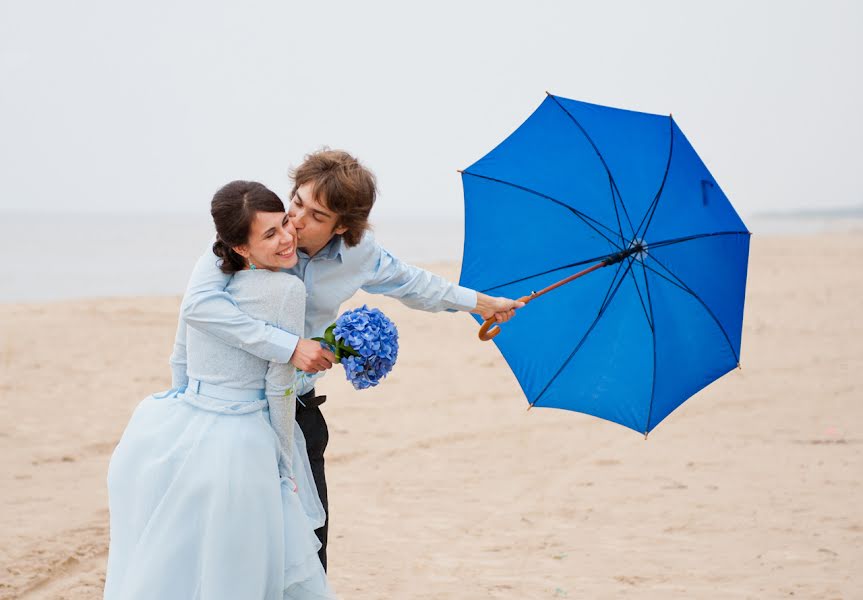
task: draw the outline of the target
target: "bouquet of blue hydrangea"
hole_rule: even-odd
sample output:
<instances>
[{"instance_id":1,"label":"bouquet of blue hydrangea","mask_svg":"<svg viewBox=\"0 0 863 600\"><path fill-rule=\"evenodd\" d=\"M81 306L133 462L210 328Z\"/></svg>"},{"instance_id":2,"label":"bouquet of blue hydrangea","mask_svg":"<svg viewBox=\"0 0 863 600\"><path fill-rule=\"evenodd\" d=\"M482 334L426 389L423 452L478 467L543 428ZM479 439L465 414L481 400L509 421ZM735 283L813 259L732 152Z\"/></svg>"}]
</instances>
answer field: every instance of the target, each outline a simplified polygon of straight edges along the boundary
<instances>
[{"instance_id":1,"label":"bouquet of blue hydrangea","mask_svg":"<svg viewBox=\"0 0 863 600\"><path fill-rule=\"evenodd\" d=\"M344 367L347 378L356 389L364 389L375 386L391 371L396 361L398 352L398 332L396 326L377 308L370 309L364 305L362 307L346 311L326 330L324 336L313 339L329 346L336 356L336 361Z\"/></svg>"}]
</instances>

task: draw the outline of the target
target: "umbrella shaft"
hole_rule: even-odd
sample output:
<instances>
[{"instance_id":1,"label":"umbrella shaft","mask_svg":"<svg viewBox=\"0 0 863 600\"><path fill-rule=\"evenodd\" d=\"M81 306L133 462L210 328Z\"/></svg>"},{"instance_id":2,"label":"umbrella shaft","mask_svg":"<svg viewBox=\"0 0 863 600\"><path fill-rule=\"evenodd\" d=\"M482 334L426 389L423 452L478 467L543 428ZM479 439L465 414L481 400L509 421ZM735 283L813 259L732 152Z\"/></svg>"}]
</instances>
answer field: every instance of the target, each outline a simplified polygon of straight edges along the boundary
<instances>
[{"instance_id":1,"label":"umbrella shaft","mask_svg":"<svg viewBox=\"0 0 863 600\"><path fill-rule=\"evenodd\" d=\"M524 302L525 304L536 298L572 281L589 273L605 266L607 266L605 261L602 261L584 270L559 281L537 292L532 292L530 295L519 298L519 301Z\"/></svg>"},{"instance_id":2,"label":"umbrella shaft","mask_svg":"<svg viewBox=\"0 0 863 600\"><path fill-rule=\"evenodd\" d=\"M518 301L526 304L538 297L600 268L618 263L630 256L643 250L643 246L639 243L631 247L616 253L607 257L598 263L579 272L563 279L537 292L532 292L530 295L519 298ZM481 327L479 333L480 340L487 341L493 338L500 333L500 328L496 326L494 317L485 320Z\"/></svg>"},{"instance_id":3,"label":"umbrella shaft","mask_svg":"<svg viewBox=\"0 0 863 600\"><path fill-rule=\"evenodd\" d=\"M544 294L598 269L607 266L617 263L644 249L641 244L638 244L607 257L598 263L590 267L557 282L537 292L532 292L529 296L519 297L519 301L526 303Z\"/></svg>"}]
</instances>

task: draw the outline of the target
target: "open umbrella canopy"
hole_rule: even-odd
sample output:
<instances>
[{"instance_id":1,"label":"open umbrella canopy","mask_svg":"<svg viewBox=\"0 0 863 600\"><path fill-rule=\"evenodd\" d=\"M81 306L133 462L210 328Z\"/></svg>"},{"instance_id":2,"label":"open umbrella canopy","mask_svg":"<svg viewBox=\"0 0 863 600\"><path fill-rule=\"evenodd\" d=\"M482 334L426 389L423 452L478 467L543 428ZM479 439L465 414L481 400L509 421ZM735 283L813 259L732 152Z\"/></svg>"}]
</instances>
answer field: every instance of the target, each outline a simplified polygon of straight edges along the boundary
<instances>
[{"instance_id":1,"label":"open umbrella canopy","mask_svg":"<svg viewBox=\"0 0 863 600\"><path fill-rule=\"evenodd\" d=\"M750 233L672 117L609 108L550 95L522 125L491 152L462 172L465 200L465 237L461 284L490 294L518 298L600 262L604 266L529 303L493 338L532 406L561 408L592 414L647 434L686 399L739 364Z\"/></svg>"}]
</instances>

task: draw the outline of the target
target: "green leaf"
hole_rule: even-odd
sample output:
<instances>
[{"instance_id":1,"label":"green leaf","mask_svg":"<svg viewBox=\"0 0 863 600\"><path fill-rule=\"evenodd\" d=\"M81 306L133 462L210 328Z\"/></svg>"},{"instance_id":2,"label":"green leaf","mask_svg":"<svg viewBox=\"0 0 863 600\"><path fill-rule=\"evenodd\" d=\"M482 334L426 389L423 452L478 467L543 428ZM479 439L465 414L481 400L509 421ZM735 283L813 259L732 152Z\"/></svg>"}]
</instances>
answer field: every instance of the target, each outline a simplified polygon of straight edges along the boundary
<instances>
[{"instance_id":1,"label":"green leaf","mask_svg":"<svg viewBox=\"0 0 863 600\"><path fill-rule=\"evenodd\" d=\"M336 341L334 331L336 324L334 323L328 327L325 332L324 337L327 342L331 345L336 345Z\"/></svg>"},{"instance_id":2,"label":"green leaf","mask_svg":"<svg viewBox=\"0 0 863 600\"><path fill-rule=\"evenodd\" d=\"M352 348L346 344L340 343L341 345L341 349L343 354L352 355L350 356L361 357L360 353L356 351Z\"/></svg>"}]
</instances>

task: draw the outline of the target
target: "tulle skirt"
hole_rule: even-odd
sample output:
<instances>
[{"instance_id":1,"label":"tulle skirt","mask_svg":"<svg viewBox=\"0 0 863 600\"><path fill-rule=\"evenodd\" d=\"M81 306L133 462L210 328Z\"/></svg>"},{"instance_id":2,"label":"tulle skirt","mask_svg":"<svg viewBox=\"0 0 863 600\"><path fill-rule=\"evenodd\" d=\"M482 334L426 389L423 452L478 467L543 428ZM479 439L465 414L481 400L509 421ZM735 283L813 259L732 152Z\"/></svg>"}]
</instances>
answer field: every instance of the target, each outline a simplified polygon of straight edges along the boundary
<instances>
[{"instance_id":1,"label":"tulle skirt","mask_svg":"<svg viewBox=\"0 0 863 600\"><path fill-rule=\"evenodd\" d=\"M317 555L320 543L313 531L323 525L325 517L310 471L303 435L296 423L293 456L294 482L279 477L279 442L269 420L266 401L229 402L193 393L171 393L147 397L138 405L111 459L108 474L110 521L110 545L104 599L109 600L229 600L334 599Z\"/></svg>"}]
</instances>

